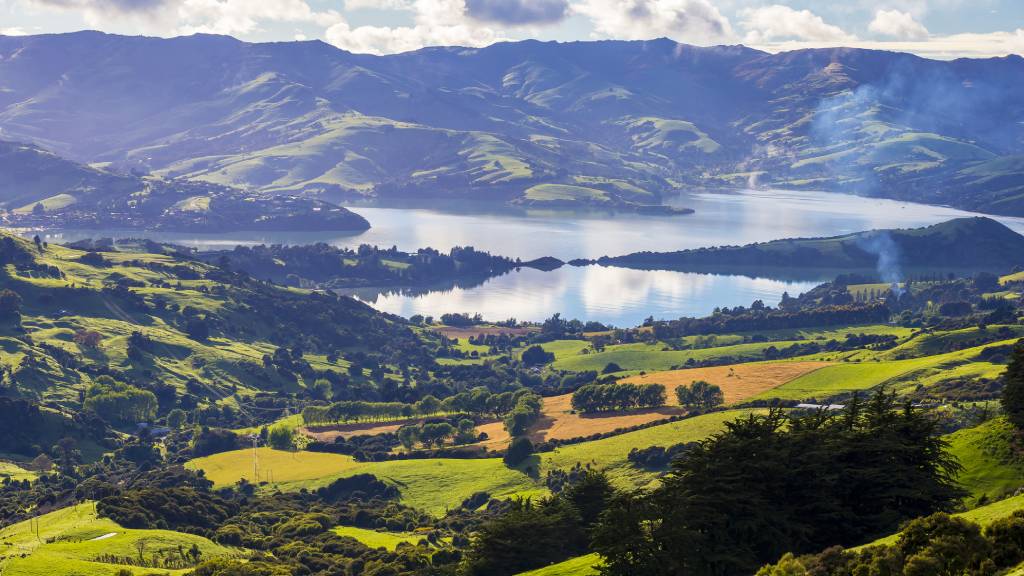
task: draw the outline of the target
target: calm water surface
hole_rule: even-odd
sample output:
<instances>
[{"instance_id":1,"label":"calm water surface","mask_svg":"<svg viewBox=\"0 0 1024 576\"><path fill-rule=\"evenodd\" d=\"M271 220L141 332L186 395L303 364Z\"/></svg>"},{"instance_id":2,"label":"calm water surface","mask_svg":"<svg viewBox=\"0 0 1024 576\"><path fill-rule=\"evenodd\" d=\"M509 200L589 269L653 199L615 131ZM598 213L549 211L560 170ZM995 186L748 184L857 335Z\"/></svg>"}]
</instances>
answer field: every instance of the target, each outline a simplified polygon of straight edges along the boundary
<instances>
[{"instance_id":1,"label":"calm water surface","mask_svg":"<svg viewBox=\"0 0 1024 576\"><path fill-rule=\"evenodd\" d=\"M771 190L730 193L685 193L669 202L697 210L690 216L645 216L625 214L546 212L494 212L453 205L440 210L367 207L352 208L369 220L373 228L356 236L333 233L230 233L224 234L146 233L146 237L207 249L227 248L236 245L325 242L338 246L378 245L410 250L428 246L444 250L459 244L526 260L549 255L565 260L624 254L642 250L665 251L706 246L733 245L791 237L826 236L877 228L916 227L970 214L949 208L835 194ZM564 267L554 272L525 270L498 277L474 288L441 290L419 295L385 294L365 289L353 294L379 309L405 316L414 314L437 315L447 312L479 312L489 319L541 320L558 311L566 316L628 326L637 324L647 317L664 318L708 314L717 306L749 305L756 298L774 306L785 290L796 295L826 278L796 283L764 278L617 269L592 266L583 268ZM47 241L72 241L83 237L143 235L137 232L67 230L46 235ZM1024 233L1024 218L998 218L1013 229Z\"/></svg>"}]
</instances>

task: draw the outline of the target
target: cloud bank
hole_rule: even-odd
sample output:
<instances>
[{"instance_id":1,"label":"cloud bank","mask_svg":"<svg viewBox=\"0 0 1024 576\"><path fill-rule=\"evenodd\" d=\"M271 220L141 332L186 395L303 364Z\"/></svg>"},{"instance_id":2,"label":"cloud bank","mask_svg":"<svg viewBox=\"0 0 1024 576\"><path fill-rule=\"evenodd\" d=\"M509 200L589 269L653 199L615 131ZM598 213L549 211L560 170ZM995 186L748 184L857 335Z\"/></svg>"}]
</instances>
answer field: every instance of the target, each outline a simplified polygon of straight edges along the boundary
<instances>
[{"instance_id":1,"label":"cloud bank","mask_svg":"<svg viewBox=\"0 0 1024 576\"><path fill-rule=\"evenodd\" d=\"M438 45L480 47L504 40L536 36L549 29L575 38L641 40L662 37L697 45L742 43L768 51L821 47L848 46L912 52L932 58L985 57L1024 53L1024 28L1002 31L938 35L931 33L920 20L933 11L964 0L863 0L843 7L839 14L861 14L859 35L809 9L795 9L778 0L774 4L748 7L754 0L333 0L326 2L315 0L0 0L27 9L44 23L46 10L78 15L87 26L99 30L169 36L202 32L234 35L246 38L320 38L352 52L387 54ZM9 35L45 29L15 21L0 31ZM395 13L395 18L359 15L368 9ZM719 9L728 6L732 20Z\"/></svg>"}]
</instances>

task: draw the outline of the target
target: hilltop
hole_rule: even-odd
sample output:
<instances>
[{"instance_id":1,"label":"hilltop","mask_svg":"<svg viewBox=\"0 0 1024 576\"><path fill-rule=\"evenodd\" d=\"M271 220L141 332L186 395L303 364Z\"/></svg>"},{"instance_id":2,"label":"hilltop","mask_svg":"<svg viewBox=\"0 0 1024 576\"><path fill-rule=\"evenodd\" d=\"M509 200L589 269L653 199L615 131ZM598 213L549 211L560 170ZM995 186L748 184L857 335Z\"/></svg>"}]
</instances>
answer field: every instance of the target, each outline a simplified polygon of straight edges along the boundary
<instances>
[{"instance_id":1,"label":"hilltop","mask_svg":"<svg viewBox=\"0 0 1024 576\"><path fill-rule=\"evenodd\" d=\"M82 165L60 157L37 146L0 140L0 207L8 211L2 218L3 225L25 227L74 228L157 229L178 231L299 230L363 231L371 227L364 218L342 207L317 199L248 193L238 189L209 183L140 176L136 173L111 171L107 166L97 167Z\"/></svg>"},{"instance_id":2,"label":"hilltop","mask_svg":"<svg viewBox=\"0 0 1024 576\"><path fill-rule=\"evenodd\" d=\"M900 268L927 268L951 271L958 269L1006 272L1024 263L1024 237L995 220L983 217L954 219L930 226L914 229L875 230L825 238L787 239L746 245L695 249L675 252L640 252L618 257L603 257L595 261L576 262L645 269L747 271L759 268L809 268L875 270L898 279Z\"/></svg>"},{"instance_id":3,"label":"hilltop","mask_svg":"<svg viewBox=\"0 0 1024 576\"><path fill-rule=\"evenodd\" d=\"M845 48L815 49L772 54L740 46L695 47L670 41L510 42L477 49L440 47L387 56L352 54L319 42L251 43L210 35L163 39L84 33L0 38L0 129L5 138L33 142L73 160L280 194L323 194L400 202L457 198L532 206L652 207L683 186L769 186L840 191L942 204L997 214L1024 214L1024 108L1017 97L1024 66L1022 57L933 61L902 53Z\"/></svg>"}]
</instances>

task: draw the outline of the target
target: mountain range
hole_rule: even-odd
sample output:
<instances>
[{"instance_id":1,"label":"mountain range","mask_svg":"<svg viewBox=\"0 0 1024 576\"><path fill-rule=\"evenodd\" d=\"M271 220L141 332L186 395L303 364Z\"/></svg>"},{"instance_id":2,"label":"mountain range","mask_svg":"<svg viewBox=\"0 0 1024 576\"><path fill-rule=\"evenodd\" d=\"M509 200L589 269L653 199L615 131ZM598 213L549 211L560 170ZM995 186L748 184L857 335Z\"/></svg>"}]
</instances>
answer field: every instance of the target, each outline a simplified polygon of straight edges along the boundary
<instances>
[{"instance_id":1,"label":"mountain range","mask_svg":"<svg viewBox=\"0 0 1024 576\"><path fill-rule=\"evenodd\" d=\"M352 54L318 41L256 44L208 34L164 39L84 33L0 38L0 139L32 143L68 159L109 170L191 180L273 194L390 201L454 199L532 205L640 206L658 204L680 188L759 186L829 190L934 203L999 214L1024 215L1024 57L936 61L902 53L845 48L802 50L772 54L741 46L695 47L666 40L553 43L534 41L496 44L485 48L440 47L387 56Z\"/></svg>"}]
</instances>

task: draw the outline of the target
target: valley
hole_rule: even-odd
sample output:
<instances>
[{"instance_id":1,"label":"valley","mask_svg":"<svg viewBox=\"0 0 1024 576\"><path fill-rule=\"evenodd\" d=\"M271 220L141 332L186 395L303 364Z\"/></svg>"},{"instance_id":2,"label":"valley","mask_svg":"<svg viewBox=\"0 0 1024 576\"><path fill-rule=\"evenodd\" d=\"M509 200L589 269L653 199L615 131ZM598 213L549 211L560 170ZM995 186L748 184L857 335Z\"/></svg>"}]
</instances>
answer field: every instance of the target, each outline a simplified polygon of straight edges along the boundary
<instances>
[{"instance_id":1,"label":"valley","mask_svg":"<svg viewBox=\"0 0 1024 576\"><path fill-rule=\"evenodd\" d=\"M283 20L262 28L280 10L295 41L255 42L206 33L166 38L83 32L31 35L19 27L0 27L0 575L24 576L1021 576L1024 572L1024 112L1020 96L1021 56L940 60L884 50L809 47L771 52L742 45L696 46L671 40L501 41L482 47L430 47L380 55L349 53L334 40L354 34L436 33L430 13L443 3L313 9L303 1L277 6L257 0L229 7L246 38L278 38ZM216 12L225 4L47 2L40 10L122 17L140 25ZM918 25L921 45L951 39L914 21L919 14L879 11L863 30L884 37L886 17ZM347 17L409 9L417 27L348 26ZM805 19L794 30L844 33L807 10L763 9ZM704 1L662 6L687 20L720 13ZM474 26L483 7L495 18L513 5L452 3ZM612 7L565 3L560 18L580 22ZM515 35L533 33L540 4L523 5ZM758 40L743 9L734 40ZM336 46L301 33L315 22ZM655 18L640 2L629 20ZM174 33L213 30L182 21Z\"/></svg>"},{"instance_id":2,"label":"valley","mask_svg":"<svg viewBox=\"0 0 1024 576\"><path fill-rule=\"evenodd\" d=\"M526 499L538 502L537 515L597 477L624 498L638 490L656 491L672 480L673 459L741 427L772 418L844 418L812 407L867 402L912 403L958 463L945 509L980 522L1007 521L1021 506L1013 495L1024 482L1024 467L1013 454L1017 433L998 406L1023 333L1018 306L1024 288L1017 273L903 282L898 299L887 284L827 281L778 304L721 308L709 317L646 321L631 329L555 317L536 323L496 324L453 315L438 319L389 317L344 296L256 279L243 269L262 261L246 250L229 253L232 258L194 258L193 252L153 241L61 246L3 235L3 348L4 479L0 507L5 516L0 562L7 574L29 574L54 563L86 574L143 573L151 567L177 574L243 565L306 567L313 557L338 567L356 557L415 575L418 570L463 570L468 562L493 562L474 542L476 531L498 529ZM609 557L565 543L536 558L527 555L501 573L589 574ZM986 247L989 231L969 226L959 245ZM307 261L305 252L281 253L278 266ZM332 268L309 261L305 270L332 276ZM149 469L177 478L169 485L148 474ZM47 537L32 541L36 521ZM699 383L711 392L683 394ZM298 545L307 550L301 558L287 552ZM854 538L841 541L851 547L869 542ZM882 535L896 532L898 524L886 524ZM320 257L349 258L327 250ZM907 259L920 252L907 245Z\"/></svg>"}]
</instances>

